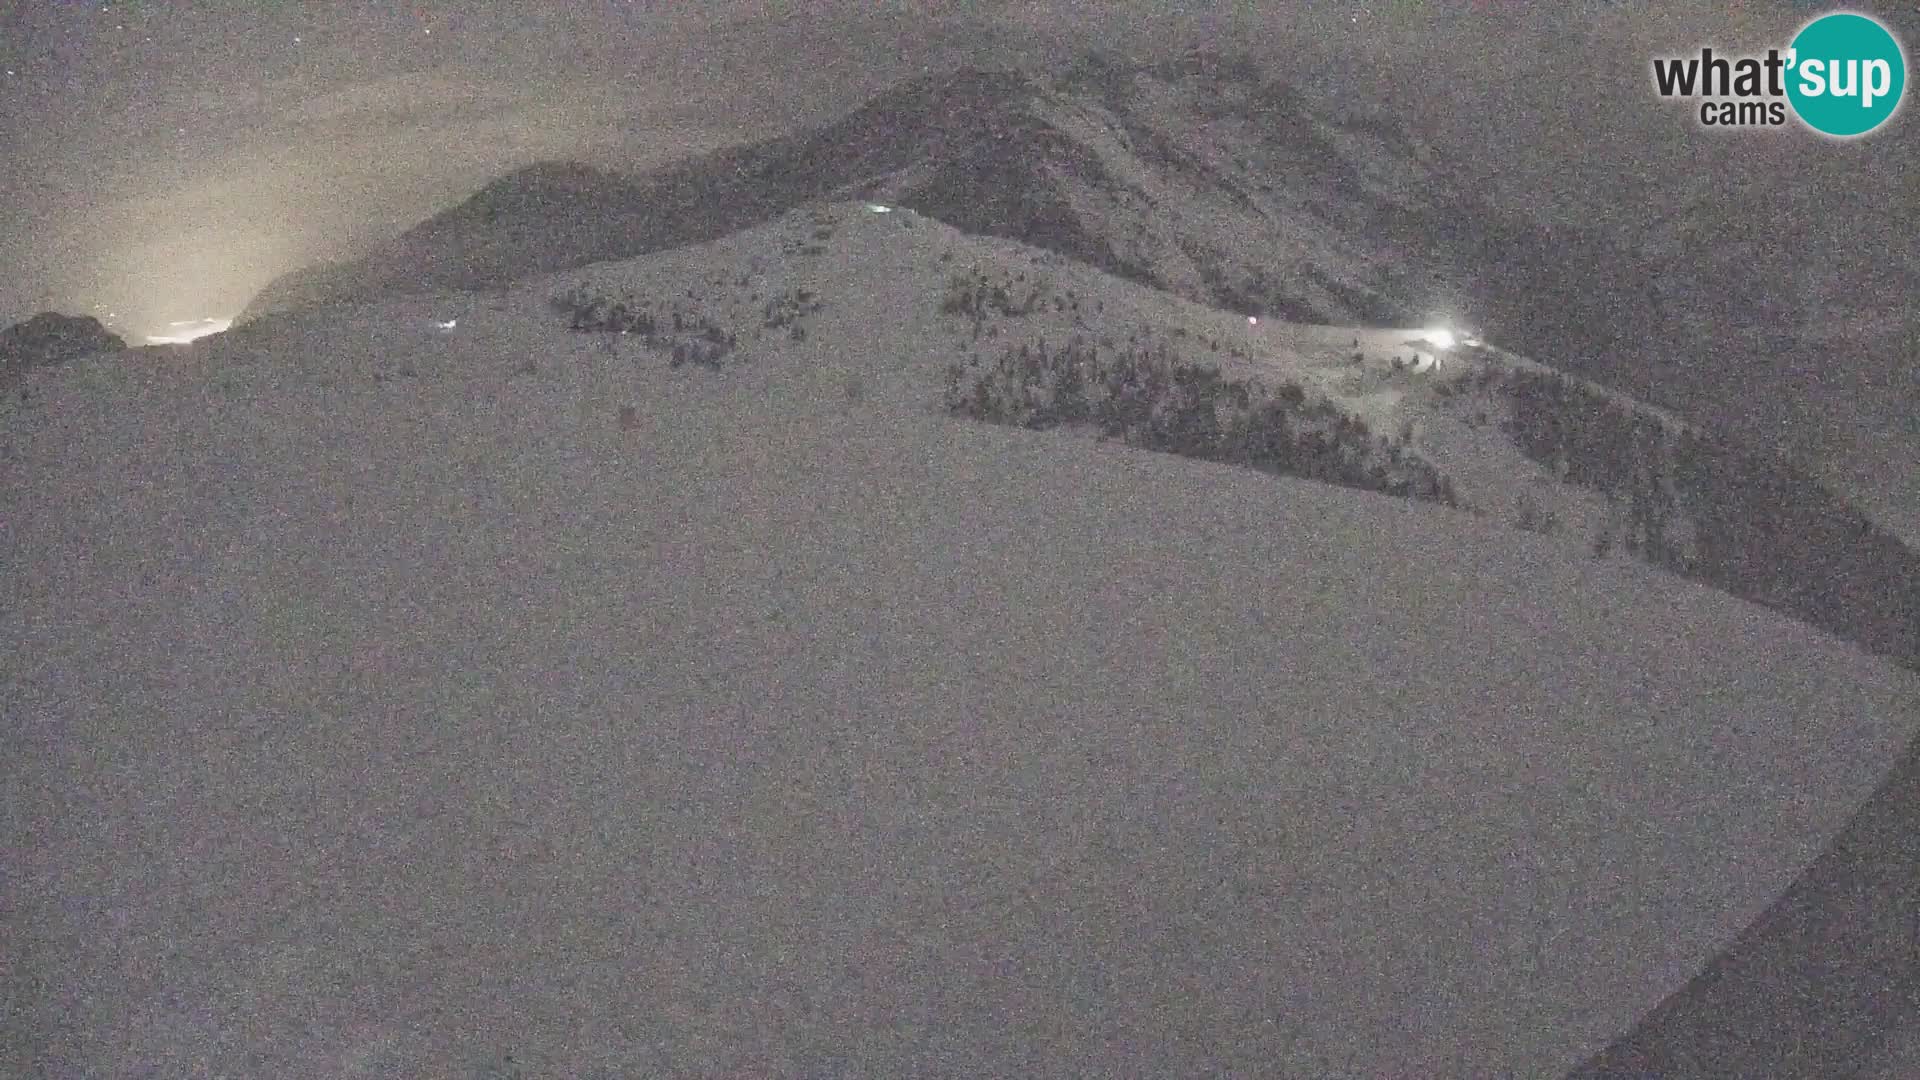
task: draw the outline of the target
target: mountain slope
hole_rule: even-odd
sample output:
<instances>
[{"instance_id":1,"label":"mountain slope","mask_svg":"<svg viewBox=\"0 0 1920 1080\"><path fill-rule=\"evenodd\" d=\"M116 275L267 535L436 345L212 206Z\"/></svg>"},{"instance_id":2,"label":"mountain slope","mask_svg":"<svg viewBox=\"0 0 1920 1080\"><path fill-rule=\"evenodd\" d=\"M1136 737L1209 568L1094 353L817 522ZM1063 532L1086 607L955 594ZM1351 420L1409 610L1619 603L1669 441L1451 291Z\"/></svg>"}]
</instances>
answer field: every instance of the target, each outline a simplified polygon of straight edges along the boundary
<instances>
[{"instance_id":1,"label":"mountain slope","mask_svg":"<svg viewBox=\"0 0 1920 1080\"><path fill-rule=\"evenodd\" d=\"M940 415L941 367L1037 336L1163 334L1233 370L1343 395L1320 362L1349 330L1282 327L1265 340L1242 319L921 217L838 205L712 243L546 278L494 295L435 294L272 316L190 346L31 372L32 403L7 402L0 513L12 549L5 715L21 718L7 839L20 858L9 991L30 1038L8 1039L10 1072L60 1075L191 1068L271 1075L457 1075L508 1052L533 1076L685 1071L803 1075L1057 1075L1284 1071L1318 1076L1557 1074L1610 1040L1732 938L1820 851L1914 733L1920 680L1802 625L1628 562L1596 561L1481 517L1071 436L968 423ZM1023 316L942 311L948 278L979 272L1038 302ZM629 334L570 332L554 295L628 303Z\"/></svg>"},{"instance_id":2,"label":"mountain slope","mask_svg":"<svg viewBox=\"0 0 1920 1080\"><path fill-rule=\"evenodd\" d=\"M918 250L923 257L884 289L891 305L862 304L859 328L846 327L848 345L867 348L880 341L946 366L975 418L1036 425L1030 406L1057 377L1111 379L1139 366L1204 369L1301 397L1281 439L1292 447L1278 471L1384 491L1411 490L1560 539L1582 556L1637 558L1791 615L1899 662L1920 665L1920 557L1792 461L1747 449L1726 430L1704 430L1621 395L1497 349L1439 350L1444 363L1429 374L1397 369L1421 347L1417 329L1308 326L1267 320L1254 325L1152 288L1119 284L1084 263L989 238L954 236L952 228L908 211L875 217L853 204L824 203L706 248L661 256L699 289L663 280L640 292L598 285L601 328L622 328L667 296L716 336L753 337L775 322L771 268L847 298L876 288L869 262ZM683 358L731 347L724 338L704 341L691 325L670 347ZM1167 400L1155 408L1191 411L1198 403ZM1222 447L1197 456L1232 459L1237 453ZM616 302L627 315L606 317Z\"/></svg>"},{"instance_id":3,"label":"mountain slope","mask_svg":"<svg viewBox=\"0 0 1920 1080\"><path fill-rule=\"evenodd\" d=\"M1018 239L1211 305L1325 321L1419 321L1431 307L1463 307L1483 268L1466 261L1491 233L1434 151L1378 115L1314 107L1244 63L1205 54L1171 66L1124 66L1095 55L1057 75L968 70L906 82L826 128L710 154L639 177L616 177L569 165L536 166L501 179L464 204L424 223L365 259L327 273L325 290L272 285L250 307L251 315L330 297L363 300L421 288L490 286L538 272L645 253L728 234L818 198L880 197L975 233Z\"/></svg>"},{"instance_id":4,"label":"mountain slope","mask_svg":"<svg viewBox=\"0 0 1920 1080\"><path fill-rule=\"evenodd\" d=\"M367 300L421 289L494 287L526 276L715 239L815 200L872 197L907 206L974 233L1019 239L1210 306L1311 322L1412 324L1438 314L1470 322L1503 347L1694 417L1716 417L1754 450L1788 441L1796 451L1843 462L1853 453L1832 431L1852 429L1877 400L1898 420L1914 389L1880 374L1898 370L1881 342L1840 355L1818 340L1782 336L1787 323L1824 334L1851 327L1898 296L1899 276L1811 275L1784 258L1812 225L1783 226L1732 195L1651 222L1627 212L1585 228L1541 224L1493 209L1463 177L1467 171L1391 116L1356 106L1310 102L1245 58L1204 52L1164 65L1121 62L1094 52L1061 70L945 72L898 85L838 122L627 177L556 162L514 173L353 263L298 272L270 284L249 306L249 315L342 299ZM1893 486L1913 441L1896 435L1896 461L1856 489L1870 494ZM1879 383L1881 393L1855 395L1855 383Z\"/></svg>"},{"instance_id":5,"label":"mountain slope","mask_svg":"<svg viewBox=\"0 0 1920 1080\"><path fill-rule=\"evenodd\" d=\"M975 234L1020 240L1208 306L1310 322L1409 324L1463 316L1505 347L1666 404L1701 402L1662 373L1698 352L1663 286L1648 279L1636 238L1597 230L1543 225L1495 211L1455 177L1462 171L1391 116L1361 106L1313 104L1245 59L1206 51L1164 65L1120 62L1095 51L1059 72L960 70L902 83L831 125L701 156L639 176L618 176L561 162L512 173L359 260L289 276L268 286L249 306L248 316L336 300L360 301L436 288L488 288L542 273L713 240L821 199L873 198L910 208Z\"/></svg>"}]
</instances>

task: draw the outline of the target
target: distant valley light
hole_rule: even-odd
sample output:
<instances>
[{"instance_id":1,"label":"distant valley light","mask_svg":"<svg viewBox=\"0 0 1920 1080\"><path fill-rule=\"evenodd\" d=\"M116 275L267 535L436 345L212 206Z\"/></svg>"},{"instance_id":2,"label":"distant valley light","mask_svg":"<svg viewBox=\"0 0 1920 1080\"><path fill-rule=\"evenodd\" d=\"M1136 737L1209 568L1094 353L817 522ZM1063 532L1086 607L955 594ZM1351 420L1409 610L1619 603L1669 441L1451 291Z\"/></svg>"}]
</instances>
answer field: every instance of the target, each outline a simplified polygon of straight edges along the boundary
<instances>
[{"instance_id":1,"label":"distant valley light","mask_svg":"<svg viewBox=\"0 0 1920 1080\"><path fill-rule=\"evenodd\" d=\"M168 324L168 332L157 335L147 335L146 344L185 344L206 336L226 331L233 323L233 318L202 318L204 319L175 321Z\"/></svg>"}]
</instances>

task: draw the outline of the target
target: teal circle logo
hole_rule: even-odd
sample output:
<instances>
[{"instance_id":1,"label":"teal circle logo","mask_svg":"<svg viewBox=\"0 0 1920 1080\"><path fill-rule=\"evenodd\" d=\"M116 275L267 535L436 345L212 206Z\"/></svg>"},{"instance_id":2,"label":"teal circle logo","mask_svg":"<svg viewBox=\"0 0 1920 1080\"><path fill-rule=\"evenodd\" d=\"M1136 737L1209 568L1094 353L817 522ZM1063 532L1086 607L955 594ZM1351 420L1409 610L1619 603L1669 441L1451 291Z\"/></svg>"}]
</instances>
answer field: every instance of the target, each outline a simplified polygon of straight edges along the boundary
<instances>
[{"instance_id":1,"label":"teal circle logo","mask_svg":"<svg viewBox=\"0 0 1920 1080\"><path fill-rule=\"evenodd\" d=\"M1815 130L1834 137L1850 137L1868 133L1883 124L1895 114L1905 93L1906 63L1902 47L1885 26L1868 16L1850 13L1835 13L1818 18L1801 29L1790 46L1787 96L1797 116Z\"/></svg>"}]
</instances>

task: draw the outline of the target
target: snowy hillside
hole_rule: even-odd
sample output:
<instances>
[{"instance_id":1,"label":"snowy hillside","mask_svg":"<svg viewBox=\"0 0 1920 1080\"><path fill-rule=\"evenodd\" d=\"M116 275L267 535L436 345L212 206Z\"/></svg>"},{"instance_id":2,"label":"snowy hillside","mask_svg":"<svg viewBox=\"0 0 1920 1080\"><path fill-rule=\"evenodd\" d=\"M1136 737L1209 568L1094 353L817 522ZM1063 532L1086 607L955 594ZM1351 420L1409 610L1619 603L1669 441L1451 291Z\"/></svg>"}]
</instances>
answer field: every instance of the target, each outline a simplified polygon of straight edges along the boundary
<instances>
[{"instance_id":1,"label":"snowy hillside","mask_svg":"<svg viewBox=\"0 0 1920 1080\"><path fill-rule=\"evenodd\" d=\"M949 411L979 419L1112 437L1134 445L1440 502L1557 538L1581 556L1637 559L1787 613L1889 658L1920 665L1920 557L1793 462L1746 452L1729 434L1689 426L1670 414L1494 347L1437 348L1420 328L1310 326L1240 317L1114 278L1052 253L958 232L919 215L872 204L826 204L792 212L772 225L647 261L647 274L585 272L568 291L567 312L576 328L622 334L634 352L712 358L770 333L806 334L805 313L830 305L840 331L814 343L822 354L876 347L907 365L933 360L947 366ZM1068 396L1106 398L1110 415L1072 417L1055 405L1065 379Z\"/></svg>"},{"instance_id":2,"label":"snowy hillside","mask_svg":"<svg viewBox=\"0 0 1920 1080\"><path fill-rule=\"evenodd\" d=\"M1378 365L1410 332L1268 326L914 215L835 203L702 245L469 294L432 293L270 316L195 343L29 371L0 419L0 516L7 546L8 851L8 1074L393 1076L530 1075L1190 1075L1214 1070L1324 1076L1557 1075L1612 1039L1743 928L1830 840L1920 725L1920 678L1752 604L1481 515L1050 431L969 422L942 407L947 367L982 370L1022 343L1085 338L1100 356L1159 349L1393 425L1424 424L1399 449L1459 476L1463 498L1486 498L1500 444L1447 435L1431 385Z\"/></svg>"},{"instance_id":3,"label":"snowy hillside","mask_svg":"<svg viewBox=\"0 0 1920 1080\"><path fill-rule=\"evenodd\" d=\"M891 87L838 121L627 176L571 162L540 163L508 175L351 262L304 269L273 282L249 305L249 316L344 300L365 302L440 289L494 288L529 277L719 239L819 201L869 199L910 208L974 235L1013 239L1213 308L1302 322L1410 325L1438 316L1469 319L1504 348L1692 415L1745 416L1739 437L1764 441L1789 428L1803 437L1831 424L1834 366L1815 357L1809 379L1779 347L1750 342L1757 292L1723 286L1730 263L1701 257L1700 229L1680 223L1649 232L1622 220L1586 227L1541 224L1492 207L1462 177L1470 170L1426 142L1403 118L1351 103L1335 107L1293 89L1268 59L1201 51L1171 63L1141 64L1093 52L1048 69L938 72ZM1603 510L1566 508L1598 534ZM1681 297L1725 295L1727 306L1685 306ZM1797 408L1816 423L1787 424Z\"/></svg>"}]
</instances>

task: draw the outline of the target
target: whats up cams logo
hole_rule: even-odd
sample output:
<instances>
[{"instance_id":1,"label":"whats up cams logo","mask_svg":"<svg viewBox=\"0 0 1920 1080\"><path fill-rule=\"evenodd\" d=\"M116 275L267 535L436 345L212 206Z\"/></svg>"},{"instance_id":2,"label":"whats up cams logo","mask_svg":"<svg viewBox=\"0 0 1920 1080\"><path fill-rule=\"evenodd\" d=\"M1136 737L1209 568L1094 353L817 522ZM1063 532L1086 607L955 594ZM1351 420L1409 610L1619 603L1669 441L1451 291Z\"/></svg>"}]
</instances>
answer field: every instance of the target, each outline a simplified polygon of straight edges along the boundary
<instances>
[{"instance_id":1,"label":"whats up cams logo","mask_svg":"<svg viewBox=\"0 0 1920 1080\"><path fill-rule=\"evenodd\" d=\"M1817 133L1836 138L1852 138L1883 127L1899 109L1905 90L1907 66L1904 49L1888 28L1872 17L1848 12L1824 14L1803 26L1787 49L1770 48L1763 56L1727 56L1708 46L1694 56L1654 58L1652 66L1655 89L1662 98L1698 99L1697 116L1701 126L1716 129L1785 126L1790 114Z\"/></svg>"}]
</instances>

